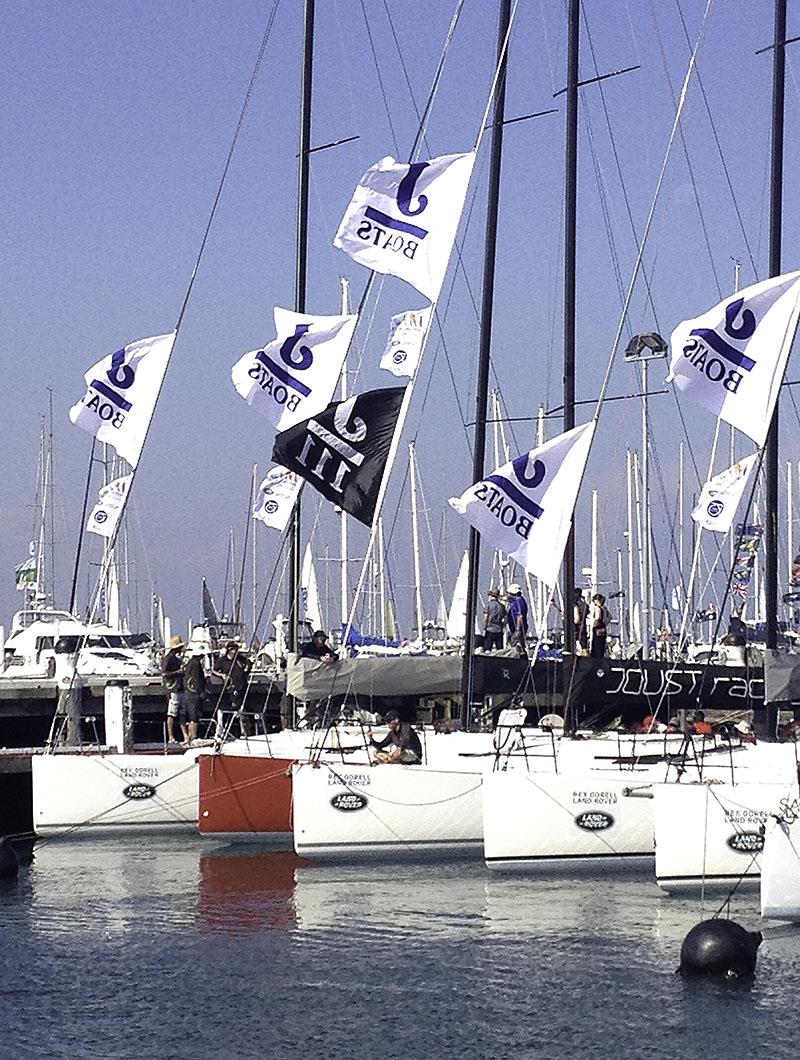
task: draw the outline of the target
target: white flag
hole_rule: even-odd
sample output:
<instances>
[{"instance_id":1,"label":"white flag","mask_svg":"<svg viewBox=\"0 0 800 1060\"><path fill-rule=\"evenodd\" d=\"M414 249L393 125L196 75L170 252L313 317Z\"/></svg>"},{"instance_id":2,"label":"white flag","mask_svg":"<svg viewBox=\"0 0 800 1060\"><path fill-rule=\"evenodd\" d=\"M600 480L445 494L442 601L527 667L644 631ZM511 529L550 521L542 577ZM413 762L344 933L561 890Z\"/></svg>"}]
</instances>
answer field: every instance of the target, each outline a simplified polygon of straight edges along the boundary
<instances>
[{"instance_id":1,"label":"white flag","mask_svg":"<svg viewBox=\"0 0 800 1060\"><path fill-rule=\"evenodd\" d=\"M85 373L87 391L84 397L71 408L69 415L72 422L104 443L110 444L118 454L134 467L138 462L175 339L175 332L136 341L104 358Z\"/></svg>"},{"instance_id":2,"label":"white flag","mask_svg":"<svg viewBox=\"0 0 800 1060\"><path fill-rule=\"evenodd\" d=\"M366 171L362 177L346 210L333 243L366 268L404 279L433 302L437 299L442 285L459 222L475 158L474 152L437 157L426 162L398 163L391 157L386 157Z\"/></svg>"},{"instance_id":3,"label":"white flag","mask_svg":"<svg viewBox=\"0 0 800 1060\"><path fill-rule=\"evenodd\" d=\"M273 310L277 339L258 350L248 353L234 365L231 375L236 390L250 405L269 419L280 432L324 410L333 396L357 319L357 315L335 316L312 316L296 313L277 307Z\"/></svg>"},{"instance_id":4,"label":"white flag","mask_svg":"<svg viewBox=\"0 0 800 1060\"><path fill-rule=\"evenodd\" d=\"M89 516L86 527L87 532L91 532L107 538L113 537L118 522L123 509L133 476L130 474L114 480L99 489L99 499Z\"/></svg>"},{"instance_id":5,"label":"white flag","mask_svg":"<svg viewBox=\"0 0 800 1060\"><path fill-rule=\"evenodd\" d=\"M800 271L759 282L735 294L700 317L681 323L673 332L670 340L672 356L668 381L723 420L745 433L760 446L764 444L800 314Z\"/></svg>"},{"instance_id":6,"label":"white flag","mask_svg":"<svg viewBox=\"0 0 800 1060\"><path fill-rule=\"evenodd\" d=\"M282 467L276 466L271 469L261 483L254 504L253 517L282 532L288 524L302 483L301 477L294 472Z\"/></svg>"},{"instance_id":7,"label":"white flag","mask_svg":"<svg viewBox=\"0 0 800 1060\"><path fill-rule=\"evenodd\" d=\"M323 625L318 588L310 542L306 545L301 572L301 616L311 624L313 631L323 629Z\"/></svg>"},{"instance_id":8,"label":"white flag","mask_svg":"<svg viewBox=\"0 0 800 1060\"><path fill-rule=\"evenodd\" d=\"M750 473L758 458L758 453L755 453L710 479L703 487L696 507L692 512L692 517L702 528L726 533L730 530L736 510L740 502L748 481Z\"/></svg>"},{"instance_id":9,"label":"white flag","mask_svg":"<svg viewBox=\"0 0 800 1060\"><path fill-rule=\"evenodd\" d=\"M423 310L409 311L391 317L389 334L385 350L380 362L380 368L387 370L396 376L413 378L422 352L422 345L429 323L432 310L431 306Z\"/></svg>"},{"instance_id":10,"label":"white flag","mask_svg":"<svg viewBox=\"0 0 800 1060\"><path fill-rule=\"evenodd\" d=\"M511 556L529 572L551 586L556 583L569 531L572 514L594 431L594 422L590 421L549 441L499 468L456 499L450 499L450 505L484 536L489 544Z\"/></svg>"}]
</instances>

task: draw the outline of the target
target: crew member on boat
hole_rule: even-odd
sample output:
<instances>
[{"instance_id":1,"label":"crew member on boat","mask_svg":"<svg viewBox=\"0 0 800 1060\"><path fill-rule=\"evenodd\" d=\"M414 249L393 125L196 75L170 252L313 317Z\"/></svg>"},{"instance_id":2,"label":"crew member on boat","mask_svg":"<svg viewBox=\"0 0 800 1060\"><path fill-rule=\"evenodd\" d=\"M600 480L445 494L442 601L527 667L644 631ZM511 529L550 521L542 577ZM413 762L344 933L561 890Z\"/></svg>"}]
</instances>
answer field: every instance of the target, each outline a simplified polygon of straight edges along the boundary
<instances>
[{"instance_id":1,"label":"crew member on boat","mask_svg":"<svg viewBox=\"0 0 800 1060\"><path fill-rule=\"evenodd\" d=\"M189 732L186 720L184 676L185 670L182 659L182 652L186 644L178 634L170 638L167 652L161 663L162 684L168 696L166 724L168 743L177 743L174 720L178 720L186 742L189 738Z\"/></svg>"},{"instance_id":2,"label":"crew member on boat","mask_svg":"<svg viewBox=\"0 0 800 1060\"><path fill-rule=\"evenodd\" d=\"M487 591L488 598L484 614L484 635L483 646L485 651L503 648L503 631L506 620L506 609L499 598L499 590L492 588Z\"/></svg>"},{"instance_id":3,"label":"crew member on boat","mask_svg":"<svg viewBox=\"0 0 800 1060\"><path fill-rule=\"evenodd\" d=\"M422 746L418 735L409 723L401 722L399 713L395 710L388 710L383 719L390 730L381 742L373 739L371 728L368 732L371 745L376 749L375 764L415 764L420 762L422 757ZM391 750L386 750L391 746Z\"/></svg>"},{"instance_id":4,"label":"crew member on boat","mask_svg":"<svg viewBox=\"0 0 800 1060\"><path fill-rule=\"evenodd\" d=\"M246 693L249 668L238 644L234 641L229 641L226 645L225 653L216 659L213 665L212 674L222 679L223 683L222 692L227 698L232 711L242 712ZM247 736L247 730L243 716L240 714L239 720L242 736Z\"/></svg>"},{"instance_id":5,"label":"crew member on boat","mask_svg":"<svg viewBox=\"0 0 800 1060\"><path fill-rule=\"evenodd\" d=\"M508 604L507 617L510 634L510 645L515 646L520 655L526 654L526 641L528 629L528 606L522 595L521 587L517 583L513 583L508 586Z\"/></svg>"},{"instance_id":6,"label":"crew member on boat","mask_svg":"<svg viewBox=\"0 0 800 1060\"><path fill-rule=\"evenodd\" d=\"M299 658L305 658L320 662L328 665L336 661L338 657L337 654L329 644L327 634L324 630L316 630L313 634L311 640L303 645L299 653Z\"/></svg>"},{"instance_id":7,"label":"crew member on boat","mask_svg":"<svg viewBox=\"0 0 800 1060\"><path fill-rule=\"evenodd\" d=\"M188 740L190 744L197 738L199 721L206 690L206 681L202 658L202 651L201 647L195 647L192 651L185 669L185 704L188 734Z\"/></svg>"}]
</instances>

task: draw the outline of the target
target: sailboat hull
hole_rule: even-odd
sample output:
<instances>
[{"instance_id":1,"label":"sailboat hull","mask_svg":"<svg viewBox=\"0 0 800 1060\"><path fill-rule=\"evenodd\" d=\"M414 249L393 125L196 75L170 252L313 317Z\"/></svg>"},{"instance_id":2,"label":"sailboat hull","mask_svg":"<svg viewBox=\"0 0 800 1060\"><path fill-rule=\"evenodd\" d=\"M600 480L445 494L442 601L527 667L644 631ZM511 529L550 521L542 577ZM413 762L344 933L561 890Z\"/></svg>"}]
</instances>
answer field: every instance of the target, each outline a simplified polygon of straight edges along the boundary
<instances>
[{"instance_id":1,"label":"sailboat hull","mask_svg":"<svg viewBox=\"0 0 800 1060\"><path fill-rule=\"evenodd\" d=\"M257 836L261 840L272 840L290 847L292 840L292 792L291 769L294 759L255 757L226 754L210 755L201 755L199 771L199 830L202 835Z\"/></svg>"},{"instance_id":2,"label":"sailboat hull","mask_svg":"<svg viewBox=\"0 0 800 1060\"><path fill-rule=\"evenodd\" d=\"M424 766L387 765L354 769L350 767L301 764L293 768L294 798L294 846L297 854L319 860L393 859L407 857L418 859L450 857L479 852L482 839L481 774L476 772L435 770Z\"/></svg>"}]
</instances>

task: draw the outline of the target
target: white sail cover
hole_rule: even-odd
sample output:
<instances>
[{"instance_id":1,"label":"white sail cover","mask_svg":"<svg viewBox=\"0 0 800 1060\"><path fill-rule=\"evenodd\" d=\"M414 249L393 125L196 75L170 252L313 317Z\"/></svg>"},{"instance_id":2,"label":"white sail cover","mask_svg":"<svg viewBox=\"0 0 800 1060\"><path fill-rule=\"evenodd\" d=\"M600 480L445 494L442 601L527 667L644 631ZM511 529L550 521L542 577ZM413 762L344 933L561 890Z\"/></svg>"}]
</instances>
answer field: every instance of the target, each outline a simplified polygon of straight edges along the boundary
<instances>
[{"instance_id":1,"label":"white sail cover","mask_svg":"<svg viewBox=\"0 0 800 1060\"><path fill-rule=\"evenodd\" d=\"M283 532L287 526L296 502L302 483L300 476L284 467L273 466L261 483L256 496L252 516L268 526Z\"/></svg>"},{"instance_id":2,"label":"white sail cover","mask_svg":"<svg viewBox=\"0 0 800 1060\"><path fill-rule=\"evenodd\" d=\"M733 295L700 317L683 322L673 331L670 342L672 355L668 381L721 419L745 433L760 446L765 442L800 314L800 271L759 282Z\"/></svg>"},{"instance_id":3,"label":"white sail cover","mask_svg":"<svg viewBox=\"0 0 800 1060\"><path fill-rule=\"evenodd\" d=\"M692 512L692 519L704 529L726 533L730 530L736 510L741 500L752 470L759 455L755 453L713 477L704 484L696 507Z\"/></svg>"},{"instance_id":4,"label":"white sail cover","mask_svg":"<svg viewBox=\"0 0 800 1060\"><path fill-rule=\"evenodd\" d=\"M175 339L175 332L138 340L105 357L90 368L84 376L88 392L70 410L70 420L102 442L111 445L119 455L134 467L138 462Z\"/></svg>"},{"instance_id":5,"label":"white sail cover","mask_svg":"<svg viewBox=\"0 0 800 1060\"><path fill-rule=\"evenodd\" d=\"M400 163L387 156L364 173L345 212L333 244L368 269L405 280L433 302L437 299L443 282L464 203L475 158L474 152L436 157L426 162Z\"/></svg>"},{"instance_id":6,"label":"white sail cover","mask_svg":"<svg viewBox=\"0 0 800 1060\"><path fill-rule=\"evenodd\" d=\"M451 606L447 616L446 635L448 639L464 638L465 632L469 565L468 552L464 551L454 590Z\"/></svg>"},{"instance_id":7,"label":"white sail cover","mask_svg":"<svg viewBox=\"0 0 800 1060\"><path fill-rule=\"evenodd\" d=\"M87 532L94 533L109 539L113 537L122 512L133 477L132 473L113 480L99 489L99 500L90 513L86 527Z\"/></svg>"},{"instance_id":8,"label":"white sail cover","mask_svg":"<svg viewBox=\"0 0 800 1060\"><path fill-rule=\"evenodd\" d=\"M356 315L332 316L310 316L275 307L274 312L276 339L257 350L247 353L232 367L231 376L237 392L255 409L268 418L278 431L285 430L325 409L333 396L357 319Z\"/></svg>"},{"instance_id":9,"label":"white sail cover","mask_svg":"<svg viewBox=\"0 0 800 1060\"><path fill-rule=\"evenodd\" d=\"M301 615L309 621L314 631L324 628L322 620L318 588L310 542L305 549L301 573Z\"/></svg>"},{"instance_id":10,"label":"white sail cover","mask_svg":"<svg viewBox=\"0 0 800 1060\"><path fill-rule=\"evenodd\" d=\"M386 347L380 362L380 367L399 377L414 377L420 358L424 339L427 332L433 306L420 310L413 310L392 316Z\"/></svg>"},{"instance_id":11,"label":"white sail cover","mask_svg":"<svg viewBox=\"0 0 800 1060\"><path fill-rule=\"evenodd\" d=\"M556 584L576 499L594 431L594 420L589 423L562 434L501 467L471 487L459 498L450 499L450 505L484 536L489 544L507 553L528 571L550 586Z\"/></svg>"}]
</instances>

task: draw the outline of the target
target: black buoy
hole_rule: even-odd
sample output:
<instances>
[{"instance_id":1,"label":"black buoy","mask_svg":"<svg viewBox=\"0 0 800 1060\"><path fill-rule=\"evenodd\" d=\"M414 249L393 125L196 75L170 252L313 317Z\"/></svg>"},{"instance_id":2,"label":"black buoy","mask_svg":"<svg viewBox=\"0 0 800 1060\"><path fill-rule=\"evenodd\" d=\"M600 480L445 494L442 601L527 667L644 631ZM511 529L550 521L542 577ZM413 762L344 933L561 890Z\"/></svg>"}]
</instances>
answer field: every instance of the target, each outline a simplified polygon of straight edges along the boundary
<instances>
[{"instance_id":1,"label":"black buoy","mask_svg":"<svg viewBox=\"0 0 800 1060\"><path fill-rule=\"evenodd\" d=\"M762 940L761 932L750 932L732 920L715 918L700 922L691 929L685 938L681 948L679 972L686 977L705 976L731 980L754 975L758 948Z\"/></svg>"},{"instance_id":2,"label":"black buoy","mask_svg":"<svg viewBox=\"0 0 800 1060\"><path fill-rule=\"evenodd\" d=\"M0 880L5 880L16 879L19 873L19 860L16 852L7 837L0 837Z\"/></svg>"}]
</instances>

